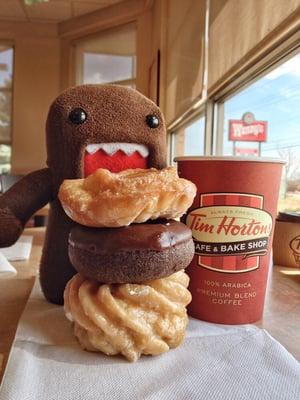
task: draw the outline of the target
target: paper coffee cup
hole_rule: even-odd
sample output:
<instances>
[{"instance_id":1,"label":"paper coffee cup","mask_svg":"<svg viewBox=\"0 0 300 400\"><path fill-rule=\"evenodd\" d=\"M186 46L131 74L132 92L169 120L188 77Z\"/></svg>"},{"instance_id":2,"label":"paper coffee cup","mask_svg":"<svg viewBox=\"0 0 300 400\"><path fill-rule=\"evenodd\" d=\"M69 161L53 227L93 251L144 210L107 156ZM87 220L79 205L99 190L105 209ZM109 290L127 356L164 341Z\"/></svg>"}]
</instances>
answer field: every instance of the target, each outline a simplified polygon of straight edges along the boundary
<instances>
[{"instance_id":1,"label":"paper coffee cup","mask_svg":"<svg viewBox=\"0 0 300 400\"><path fill-rule=\"evenodd\" d=\"M196 318L216 323L233 324L241 324L255 322L262 317L269 263L282 167L284 163L279 160L267 159L249 159L233 157L177 157L179 176L190 180L197 185L197 194L193 203L183 220L192 230L195 247L195 255L191 264L186 270L190 277L190 289L193 299L188 308L189 314Z\"/></svg>"},{"instance_id":2,"label":"paper coffee cup","mask_svg":"<svg viewBox=\"0 0 300 400\"><path fill-rule=\"evenodd\" d=\"M284 213L279 213L279 214L276 220L274 235L273 246L273 255L274 263L287 267L291 267L300 268L300 213L286 212Z\"/></svg>"}]
</instances>

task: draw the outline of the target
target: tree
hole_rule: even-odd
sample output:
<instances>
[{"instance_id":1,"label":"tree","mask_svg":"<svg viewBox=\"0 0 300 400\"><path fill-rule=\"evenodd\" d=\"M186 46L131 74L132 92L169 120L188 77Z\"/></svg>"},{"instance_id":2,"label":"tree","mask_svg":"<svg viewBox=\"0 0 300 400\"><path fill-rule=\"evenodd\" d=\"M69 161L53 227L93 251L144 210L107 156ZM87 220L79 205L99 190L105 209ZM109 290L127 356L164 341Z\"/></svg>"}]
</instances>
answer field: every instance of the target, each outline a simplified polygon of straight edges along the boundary
<instances>
[{"instance_id":1,"label":"tree","mask_svg":"<svg viewBox=\"0 0 300 400\"><path fill-rule=\"evenodd\" d=\"M290 146L289 148L282 148L277 150L280 158L286 162L284 171L285 193L289 190L295 191L300 184L300 158L298 154L293 150Z\"/></svg>"},{"instance_id":2,"label":"tree","mask_svg":"<svg viewBox=\"0 0 300 400\"><path fill-rule=\"evenodd\" d=\"M288 147L290 148L286 148L278 149L278 153L280 158L286 162L286 166L285 167L287 180L294 180L299 178L300 180L300 159L299 155L294 152L292 147Z\"/></svg>"}]
</instances>

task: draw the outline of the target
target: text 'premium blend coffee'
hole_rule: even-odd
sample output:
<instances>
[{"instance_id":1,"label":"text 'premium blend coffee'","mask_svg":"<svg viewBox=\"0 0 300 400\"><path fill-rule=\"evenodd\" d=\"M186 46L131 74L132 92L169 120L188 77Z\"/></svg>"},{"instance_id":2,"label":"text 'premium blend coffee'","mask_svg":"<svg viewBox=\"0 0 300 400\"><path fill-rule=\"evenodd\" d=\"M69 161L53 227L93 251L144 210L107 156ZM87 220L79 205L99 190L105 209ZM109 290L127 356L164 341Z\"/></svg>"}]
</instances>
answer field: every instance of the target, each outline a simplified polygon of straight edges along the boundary
<instances>
[{"instance_id":1,"label":"text 'premium blend coffee'","mask_svg":"<svg viewBox=\"0 0 300 400\"><path fill-rule=\"evenodd\" d=\"M191 279L190 284L193 300L189 307L189 312L191 316L212 322L230 324L250 323L259 320L262 316L274 224L281 173L282 163L275 160L231 158L180 157L176 159L180 176L189 179L197 185L197 197L184 218L184 222L192 229L195 248L195 256L187 271Z\"/></svg>"}]
</instances>

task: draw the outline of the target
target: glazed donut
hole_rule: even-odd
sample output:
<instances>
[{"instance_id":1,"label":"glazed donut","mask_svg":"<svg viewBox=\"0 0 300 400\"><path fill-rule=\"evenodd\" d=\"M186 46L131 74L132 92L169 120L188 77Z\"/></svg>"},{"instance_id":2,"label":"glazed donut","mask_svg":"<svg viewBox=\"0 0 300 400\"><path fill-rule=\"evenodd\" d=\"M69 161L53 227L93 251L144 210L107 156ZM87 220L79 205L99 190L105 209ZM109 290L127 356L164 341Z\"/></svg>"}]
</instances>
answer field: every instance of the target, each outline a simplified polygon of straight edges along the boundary
<instances>
[{"instance_id":1,"label":"glazed donut","mask_svg":"<svg viewBox=\"0 0 300 400\"><path fill-rule=\"evenodd\" d=\"M191 205L196 193L196 187L192 182L178 177L176 168L170 167L160 170L154 168L148 169L130 169L115 173L105 169L99 169L85 179L65 180L60 188L58 196L67 215L73 220L82 225L93 227L120 227L127 226L133 223L142 223L149 220L161 218L172 219L182 216Z\"/></svg>"},{"instance_id":2,"label":"glazed donut","mask_svg":"<svg viewBox=\"0 0 300 400\"><path fill-rule=\"evenodd\" d=\"M153 355L158 355L178 346L184 338L186 328L188 321L186 306L191 300L191 295L187 289L189 278L182 270L166 278L154 280L140 285L134 284L112 285L102 285L94 281L84 279L80 274L75 275L67 284L64 295L64 306L66 315L74 324L74 333L82 347L89 351L100 351L108 355L121 354L130 361L136 361L142 354Z\"/></svg>"},{"instance_id":3,"label":"glazed donut","mask_svg":"<svg viewBox=\"0 0 300 400\"><path fill-rule=\"evenodd\" d=\"M83 276L105 283L139 283L149 280L165 277L187 267L192 260L194 253L194 245L191 231L185 224L175 221L161 221L157 220L151 223L143 224L135 224L125 227L112 229L108 228L97 229L85 227L78 225L71 230L69 237L69 257L75 269Z\"/></svg>"}]
</instances>

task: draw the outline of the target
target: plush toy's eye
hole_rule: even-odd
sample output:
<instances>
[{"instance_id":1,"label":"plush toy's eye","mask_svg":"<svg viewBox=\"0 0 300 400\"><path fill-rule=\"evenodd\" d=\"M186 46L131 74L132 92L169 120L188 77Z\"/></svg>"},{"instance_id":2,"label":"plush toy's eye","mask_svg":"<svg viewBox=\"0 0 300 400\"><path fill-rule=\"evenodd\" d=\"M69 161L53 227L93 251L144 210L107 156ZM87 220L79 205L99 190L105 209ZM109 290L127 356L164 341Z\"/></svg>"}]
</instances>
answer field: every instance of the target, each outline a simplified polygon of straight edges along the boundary
<instances>
[{"instance_id":1,"label":"plush toy's eye","mask_svg":"<svg viewBox=\"0 0 300 400\"><path fill-rule=\"evenodd\" d=\"M74 124L81 124L85 122L87 118L87 115L85 111L81 108L75 108L70 112L69 117L68 117L70 121Z\"/></svg>"},{"instance_id":2,"label":"plush toy's eye","mask_svg":"<svg viewBox=\"0 0 300 400\"><path fill-rule=\"evenodd\" d=\"M153 128L153 129L158 127L160 122L157 116L153 114L150 114L146 116L146 121L147 125L151 128Z\"/></svg>"}]
</instances>

